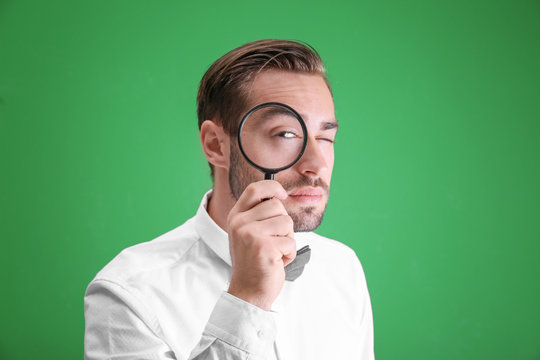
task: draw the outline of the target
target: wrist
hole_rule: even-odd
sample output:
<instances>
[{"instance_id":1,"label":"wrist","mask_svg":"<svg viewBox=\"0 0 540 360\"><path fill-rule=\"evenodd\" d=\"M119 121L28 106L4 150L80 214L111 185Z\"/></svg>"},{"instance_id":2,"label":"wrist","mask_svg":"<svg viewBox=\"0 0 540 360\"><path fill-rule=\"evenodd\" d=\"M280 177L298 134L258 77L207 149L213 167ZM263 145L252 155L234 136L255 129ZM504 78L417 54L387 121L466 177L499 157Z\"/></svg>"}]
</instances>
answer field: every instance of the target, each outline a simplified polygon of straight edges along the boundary
<instances>
[{"instance_id":1,"label":"wrist","mask_svg":"<svg viewBox=\"0 0 540 360\"><path fill-rule=\"evenodd\" d=\"M273 302L269 300L266 296L259 294L255 292L246 291L235 287L231 285L227 291L230 295L236 296L235 297L244 301L260 308L266 311L270 311Z\"/></svg>"}]
</instances>

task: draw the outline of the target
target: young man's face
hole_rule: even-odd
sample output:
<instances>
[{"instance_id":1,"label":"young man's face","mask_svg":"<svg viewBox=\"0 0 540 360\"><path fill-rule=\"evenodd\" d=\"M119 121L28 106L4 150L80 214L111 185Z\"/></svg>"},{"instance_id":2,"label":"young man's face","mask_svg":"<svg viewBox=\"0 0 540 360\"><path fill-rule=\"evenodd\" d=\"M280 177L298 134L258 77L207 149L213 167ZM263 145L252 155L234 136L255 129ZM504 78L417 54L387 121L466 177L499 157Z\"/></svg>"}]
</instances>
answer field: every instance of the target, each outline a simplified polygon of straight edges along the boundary
<instances>
[{"instance_id":1,"label":"young man's face","mask_svg":"<svg viewBox=\"0 0 540 360\"><path fill-rule=\"evenodd\" d=\"M267 102L279 102L289 105L301 115L306 125L308 132L308 142L307 147L301 159L289 169L281 171L275 175L275 180L281 183L289 195L287 199L283 201L285 208L294 221L295 231L311 231L318 227L322 219L328 199L330 183L334 160L334 141L337 129L337 124L334 113L334 103L330 92L323 78L318 75L275 71L271 70L258 74L253 83L249 98L248 108ZM262 173L247 163L238 149L235 141L231 141L231 153L229 173L229 183L233 196L238 199L246 187L252 182L262 180L264 177Z\"/></svg>"}]
</instances>

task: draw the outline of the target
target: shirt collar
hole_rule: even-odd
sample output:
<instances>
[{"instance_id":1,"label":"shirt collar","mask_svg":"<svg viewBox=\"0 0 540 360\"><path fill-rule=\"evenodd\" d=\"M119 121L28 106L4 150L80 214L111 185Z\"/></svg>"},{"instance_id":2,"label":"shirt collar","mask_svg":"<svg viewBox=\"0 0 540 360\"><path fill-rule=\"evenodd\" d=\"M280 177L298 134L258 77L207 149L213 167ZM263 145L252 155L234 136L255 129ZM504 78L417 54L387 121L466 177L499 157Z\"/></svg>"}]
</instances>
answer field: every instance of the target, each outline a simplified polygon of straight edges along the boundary
<instances>
[{"instance_id":1,"label":"shirt collar","mask_svg":"<svg viewBox=\"0 0 540 360\"><path fill-rule=\"evenodd\" d=\"M225 262L232 267L232 263L229 248L228 233L223 230L220 226L215 223L208 213L207 208L208 200L212 194L212 190L209 190L203 197L194 220L195 220L195 227L202 240ZM310 243L307 236L308 233L295 233L295 237L297 249L298 249Z\"/></svg>"},{"instance_id":2,"label":"shirt collar","mask_svg":"<svg viewBox=\"0 0 540 360\"><path fill-rule=\"evenodd\" d=\"M206 244L209 247L224 261L230 266L232 265L229 249L228 234L219 226L213 220L208 213L206 208L208 203L208 199L212 196L212 190L210 190L204 195L195 217L195 228L201 238Z\"/></svg>"}]
</instances>

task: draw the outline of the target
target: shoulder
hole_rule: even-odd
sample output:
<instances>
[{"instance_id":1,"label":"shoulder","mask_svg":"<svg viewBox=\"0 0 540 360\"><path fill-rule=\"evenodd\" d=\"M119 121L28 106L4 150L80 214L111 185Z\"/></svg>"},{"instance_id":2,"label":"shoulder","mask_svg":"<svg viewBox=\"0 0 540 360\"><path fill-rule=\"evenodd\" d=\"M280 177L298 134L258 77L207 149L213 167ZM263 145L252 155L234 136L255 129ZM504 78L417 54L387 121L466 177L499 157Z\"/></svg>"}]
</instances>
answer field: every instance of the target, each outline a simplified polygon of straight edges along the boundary
<instances>
[{"instance_id":1,"label":"shoulder","mask_svg":"<svg viewBox=\"0 0 540 360\"><path fill-rule=\"evenodd\" d=\"M102 280L118 283L129 283L133 280L145 274L159 272L173 266L179 262L196 246L200 239L193 224L193 218L183 224L156 238L150 241L137 244L123 250L104 267L96 276L93 281Z\"/></svg>"}]
</instances>

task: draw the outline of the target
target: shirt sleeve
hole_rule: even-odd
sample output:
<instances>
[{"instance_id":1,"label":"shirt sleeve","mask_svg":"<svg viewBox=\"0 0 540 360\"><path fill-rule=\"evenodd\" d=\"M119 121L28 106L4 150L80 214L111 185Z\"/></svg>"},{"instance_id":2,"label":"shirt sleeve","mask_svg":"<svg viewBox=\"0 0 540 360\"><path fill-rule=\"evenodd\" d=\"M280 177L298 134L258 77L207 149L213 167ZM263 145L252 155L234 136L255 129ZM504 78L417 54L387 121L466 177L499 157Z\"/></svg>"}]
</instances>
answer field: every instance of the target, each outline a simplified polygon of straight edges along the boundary
<instances>
[{"instance_id":1,"label":"shirt sleeve","mask_svg":"<svg viewBox=\"0 0 540 360\"><path fill-rule=\"evenodd\" d=\"M357 276L357 289L359 293L359 299L362 299L362 305L363 303L361 314L359 321L360 336L359 339L358 347L360 355L360 359L371 360L375 360L374 351L374 335L373 318L371 302L364 271L360 262L355 254L355 264Z\"/></svg>"},{"instance_id":2,"label":"shirt sleeve","mask_svg":"<svg viewBox=\"0 0 540 360\"><path fill-rule=\"evenodd\" d=\"M157 320L145 305L119 284L104 280L94 280L88 288L85 297L85 323L84 356L85 360L111 359L120 360L139 359L158 360L171 359L186 360L179 354L175 354L171 346L167 343ZM266 359L265 354L272 353L276 330L272 314L224 292L217 301L199 342L194 349L185 349L184 354L190 354L189 360L215 360Z\"/></svg>"},{"instance_id":3,"label":"shirt sleeve","mask_svg":"<svg viewBox=\"0 0 540 360\"><path fill-rule=\"evenodd\" d=\"M218 301L205 328L201 341L191 354L190 359L196 360L209 359L252 359L266 359L266 355L272 353L276 332L275 322L270 312L265 311L228 293L224 292ZM232 353L236 356L224 356Z\"/></svg>"}]
</instances>

